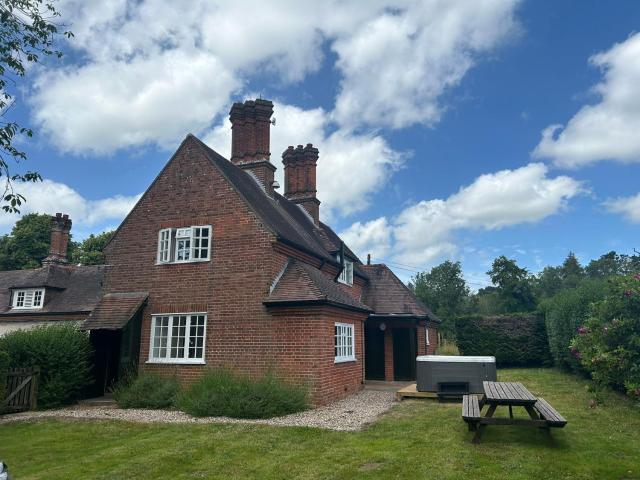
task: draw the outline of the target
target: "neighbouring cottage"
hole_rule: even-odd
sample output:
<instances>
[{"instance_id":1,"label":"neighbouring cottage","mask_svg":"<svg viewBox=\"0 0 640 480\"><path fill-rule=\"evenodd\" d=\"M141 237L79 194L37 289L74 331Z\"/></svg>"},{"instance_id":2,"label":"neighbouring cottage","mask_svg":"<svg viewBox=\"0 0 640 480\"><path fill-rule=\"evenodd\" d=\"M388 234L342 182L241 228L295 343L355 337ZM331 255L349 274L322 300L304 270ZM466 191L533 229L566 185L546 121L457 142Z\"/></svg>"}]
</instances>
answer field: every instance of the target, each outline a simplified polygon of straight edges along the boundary
<instances>
[{"instance_id":1,"label":"neighbouring cottage","mask_svg":"<svg viewBox=\"0 0 640 480\"><path fill-rule=\"evenodd\" d=\"M274 177L276 167L270 160L270 131L273 103L262 99L234 104L231 110L232 138L231 160L227 160L192 135L188 135L118 229L105 250L107 267L54 266L76 274L92 267L100 272L101 288L87 295L84 328L90 331L96 351L98 383L106 387L138 359L138 370L178 376L183 381L195 379L208 367L226 367L256 376L272 371L291 381L309 386L314 404L323 404L361 389L365 379L406 380L415 378L415 356L435 352L439 319L384 265L365 265L320 218L320 201L316 196L316 169L319 153L311 144L289 147L282 155L285 181L283 196ZM28 288L40 290L40 303L20 312L23 318L32 314L38 321L48 305L67 291L56 291L43 280L29 282ZM17 314L15 302L26 283L11 280L17 272L0 272L0 283L6 302L3 317Z\"/></svg>"},{"instance_id":2,"label":"neighbouring cottage","mask_svg":"<svg viewBox=\"0 0 640 480\"><path fill-rule=\"evenodd\" d=\"M72 222L67 215L58 214L52 218L51 240L49 254L44 260L41 268L0 272L0 336L14 330L28 328L61 321L83 322L101 299L106 266L78 266L69 264L67 260L67 250Z\"/></svg>"}]
</instances>

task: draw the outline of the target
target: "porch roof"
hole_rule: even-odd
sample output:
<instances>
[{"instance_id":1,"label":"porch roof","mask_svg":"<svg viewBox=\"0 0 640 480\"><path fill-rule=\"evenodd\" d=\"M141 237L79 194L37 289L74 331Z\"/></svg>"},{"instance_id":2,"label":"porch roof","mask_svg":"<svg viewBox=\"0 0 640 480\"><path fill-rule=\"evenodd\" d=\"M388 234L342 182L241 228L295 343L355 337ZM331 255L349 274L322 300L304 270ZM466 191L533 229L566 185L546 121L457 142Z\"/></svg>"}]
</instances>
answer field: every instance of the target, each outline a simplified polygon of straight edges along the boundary
<instances>
[{"instance_id":1,"label":"porch roof","mask_svg":"<svg viewBox=\"0 0 640 480\"><path fill-rule=\"evenodd\" d=\"M124 328L132 317L136 315L146 302L148 296L148 292L128 292L124 293L110 293L104 295L96 307L82 325L82 329L87 330L119 330Z\"/></svg>"}]
</instances>

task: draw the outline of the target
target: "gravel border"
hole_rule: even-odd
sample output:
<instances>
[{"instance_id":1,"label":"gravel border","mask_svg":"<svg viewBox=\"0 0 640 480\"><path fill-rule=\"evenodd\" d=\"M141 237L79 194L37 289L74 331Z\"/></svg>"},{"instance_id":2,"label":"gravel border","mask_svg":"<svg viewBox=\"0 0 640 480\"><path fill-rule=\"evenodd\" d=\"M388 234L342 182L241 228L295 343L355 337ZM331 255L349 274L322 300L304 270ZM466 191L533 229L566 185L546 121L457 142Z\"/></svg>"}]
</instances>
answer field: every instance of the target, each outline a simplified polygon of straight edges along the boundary
<instances>
[{"instance_id":1,"label":"gravel border","mask_svg":"<svg viewBox=\"0 0 640 480\"><path fill-rule=\"evenodd\" d=\"M306 426L341 431L357 431L370 424L393 406L395 400L393 392L363 390L357 393L323 407L265 420L237 419L226 417L210 417L198 418L179 411L161 410L105 408L96 407L84 408L71 407L63 409L43 411L27 412L6 415L0 417L0 424L49 418L101 420L118 420L143 423L209 424L213 423L234 424L257 424L281 426Z\"/></svg>"}]
</instances>

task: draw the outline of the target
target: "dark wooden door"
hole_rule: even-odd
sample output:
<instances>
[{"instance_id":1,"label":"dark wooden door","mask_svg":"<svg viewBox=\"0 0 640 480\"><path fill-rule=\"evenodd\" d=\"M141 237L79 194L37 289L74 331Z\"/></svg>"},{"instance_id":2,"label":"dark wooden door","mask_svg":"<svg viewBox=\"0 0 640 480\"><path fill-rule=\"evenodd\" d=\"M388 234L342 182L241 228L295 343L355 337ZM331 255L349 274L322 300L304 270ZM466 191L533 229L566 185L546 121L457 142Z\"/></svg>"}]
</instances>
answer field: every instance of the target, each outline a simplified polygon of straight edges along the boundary
<instances>
[{"instance_id":1,"label":"dark wooden door","mask_svg":"<svg viewBox=\"0 0 640 480\"><path fill-rule=\"evenodd\" d=\"M384 353L384 331L380 330L379 325L365 326L365 378L372 380L385 380L385 370L384 366L385 362Z\"/></svg>"},{"instance_id":2,"label":"dark wooden door","mask_svg":"<svg viewBox=\"0 0 640 480\"><path fill-rule=\"evenodd\" d=\"M415 328L396 328L392 330L393 342L394 378L394 380L415 380L416 376L416 356L417 348Z\"/></svg>"}]
</instances>

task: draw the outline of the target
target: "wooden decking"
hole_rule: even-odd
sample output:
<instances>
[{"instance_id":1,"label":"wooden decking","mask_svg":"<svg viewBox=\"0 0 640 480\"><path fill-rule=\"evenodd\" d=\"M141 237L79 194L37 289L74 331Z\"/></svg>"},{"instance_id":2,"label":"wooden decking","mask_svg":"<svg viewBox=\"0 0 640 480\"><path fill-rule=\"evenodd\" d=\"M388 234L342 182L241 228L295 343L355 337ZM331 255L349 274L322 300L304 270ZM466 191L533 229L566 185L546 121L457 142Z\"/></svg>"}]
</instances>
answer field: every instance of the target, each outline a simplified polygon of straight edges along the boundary
<instances>
[{"instance_id":1,"label":"wooden decking","mask_svg":"<svg viewBox=\"0 0 640 480\"><path fill-rule=\"evenodd\" d=\"M417 385L418 384L414 383L407 386L396 391L396 398L399 402L406 398L438 398L437 392L421 392L417 391Z\"/></svg>"}]
</instances>

